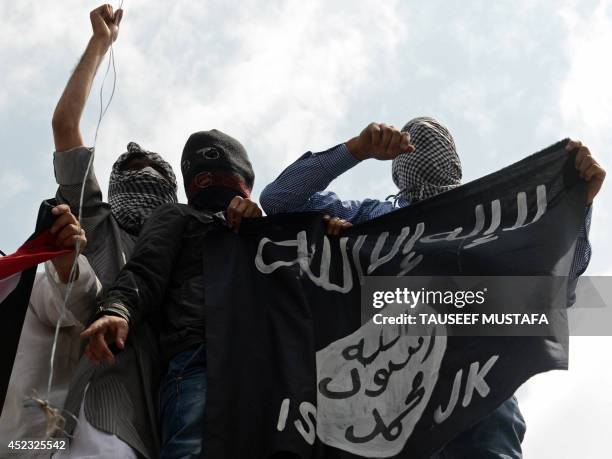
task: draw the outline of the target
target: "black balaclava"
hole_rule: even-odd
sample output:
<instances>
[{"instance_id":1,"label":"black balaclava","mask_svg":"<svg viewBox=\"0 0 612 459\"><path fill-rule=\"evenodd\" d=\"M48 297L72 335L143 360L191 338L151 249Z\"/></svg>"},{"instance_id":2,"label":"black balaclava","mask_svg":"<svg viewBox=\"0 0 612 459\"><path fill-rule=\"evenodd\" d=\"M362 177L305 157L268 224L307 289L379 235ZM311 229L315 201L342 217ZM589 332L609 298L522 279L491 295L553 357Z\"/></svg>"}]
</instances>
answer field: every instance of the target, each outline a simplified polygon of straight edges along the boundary
<instances>
[{"instance_id":1,"label":"black balaclava","mask_svg":"<svg viewBox=\"0 0 612 459\"><path fill-rule=\"evenodd\" d=\"M122 228L132 234L138 234L144 223L157 207L163 204L177 202L177 183L172 168L159 154L142 149L136 142L130 142L127 147L127 152L121 155L113 165L109 182L108 198L112 214ZM138 170L125 170L124 165L131 160L138 157L146 157L165 173L163 175L153 167L148 167Z\"/></svg>"},{"instance_id":2,"label":"black balaclava","mask_svg":"<svg viewBox=\"0 0 612 459\"><path fill-rule=\"evenodd\" d=\"M244 198L249 197L254 183L254 173L245 148L235 139L218 130L214 129L209 131L202 131L192 134L187 141L182 154L181 165L185 189L189 204L197 208L218 211L226 210L231 200L238 195Z\"/></svg>"},{"instance_id":3,"label":"black balaclava","mask_svg":"<svg viewBox=\"0 0 612 459\"><path fill-rule=\"evenodd\" d=\"M411 143L416 147L414 152L401 154L393 160L392 169L393 180L400 190L398 195L413 202L429 198L460 185L462 176L461 162L457 153L454 141L448 129L436 120L428 117L419 117L410 121L402 128L402 132L409 132L411 139Z\"/></svg>"}]
</instances>

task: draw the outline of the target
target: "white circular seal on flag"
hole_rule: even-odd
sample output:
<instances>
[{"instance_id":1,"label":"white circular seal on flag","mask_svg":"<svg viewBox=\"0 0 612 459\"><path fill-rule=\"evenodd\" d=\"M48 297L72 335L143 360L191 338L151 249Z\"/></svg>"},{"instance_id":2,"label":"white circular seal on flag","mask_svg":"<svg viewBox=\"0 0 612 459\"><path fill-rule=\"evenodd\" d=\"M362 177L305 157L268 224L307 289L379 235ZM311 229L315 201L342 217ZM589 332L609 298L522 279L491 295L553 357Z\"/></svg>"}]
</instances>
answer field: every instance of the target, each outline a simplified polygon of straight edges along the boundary
<instances>
[{"instance_id":1,"label":"white circular seal on flag","mask_svg":"<svg viewBox=\"0 0 612 459\"><path fill-rule=\"evenodd\" d=\"M433 327L424 328L421 336L411 336L415 333L408 334L407 325L378 325L370 320L354 333L332 343L317 353L317 435L323 443L364 457L387 457L396 455L401 451L427 406L438 378L439 370L446 348L446 337L436 333L440 328ZM401 313L402 306L388 305L387 315Z\"/></svg>"}]
</instances>

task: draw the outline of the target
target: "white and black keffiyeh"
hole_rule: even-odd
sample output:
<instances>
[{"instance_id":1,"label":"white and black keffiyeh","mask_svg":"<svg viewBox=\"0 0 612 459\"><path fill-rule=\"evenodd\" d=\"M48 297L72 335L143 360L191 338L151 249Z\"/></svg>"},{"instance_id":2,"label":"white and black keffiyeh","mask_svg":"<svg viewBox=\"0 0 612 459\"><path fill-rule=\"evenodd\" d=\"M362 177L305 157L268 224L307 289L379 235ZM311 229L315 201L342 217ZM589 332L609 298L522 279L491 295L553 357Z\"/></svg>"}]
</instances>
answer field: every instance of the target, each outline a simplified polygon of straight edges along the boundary
<instances>
[{"instance_id":1,"label":"white and black keffiyeh","mask_svg":"<svg viewBox=\"0 0 612 459\"><path fill-rule=\"evenodd\" d=\"M453 138L447 129L435 119L427 117L419 117L410 121L402 128L402 132L408 132L411 137L411 142L415 147L415 152L402 154L393 160L392 167L392 173L393 181L400 190L398 195L413 202L429 198L442 192L459 186L462 178L462 169Z\"/></svg>"},{"instance_id":2,"label":"white and black keffiyeh","mask_svg":"<svg viewBox=\"0 0 612 459\"><path fill-rule=\"evenodd\" d=\"M157 207L166 203L177 203L176 193L177 189L176 179L171 166L156 153L145 150L134 142L130 142L127 147L128 151L120 156L114 164L110 175L108 197L112 214L122 228L133 234L137 234L146 220ZM139 170L123 170L124 163L138 156L145 157L152 161L157 166L163 170L163 175L154 169L149 167Z\"/></svg>"}]
</instances>

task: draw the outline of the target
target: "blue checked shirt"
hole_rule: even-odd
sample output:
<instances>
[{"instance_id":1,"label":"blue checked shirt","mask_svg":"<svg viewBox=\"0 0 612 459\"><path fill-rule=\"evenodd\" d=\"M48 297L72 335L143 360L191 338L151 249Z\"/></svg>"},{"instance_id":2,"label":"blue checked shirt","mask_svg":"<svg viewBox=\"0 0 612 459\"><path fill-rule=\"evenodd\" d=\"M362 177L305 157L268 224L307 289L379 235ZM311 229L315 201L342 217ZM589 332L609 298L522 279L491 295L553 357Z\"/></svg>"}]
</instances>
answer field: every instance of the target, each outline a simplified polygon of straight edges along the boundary
<instances>
[{"instance_id":1,"label":"blue checked shirt","mask_svg":"<svg viewBox=\"0 0 612 459\"><path fill-rule=\"evenodd\" d=\"M318 153L307 152L282 172L277 179L266 186L260 196L260 203L266 214L271 215L279 213L309 211L319 211L357 224L380 216L411 204L407 199L399 198L396 203L371 199L361 201L351 200L342 201L334 192L324 191L333 180L359 163L348 150L345 144L341 144L326 151ZM585 221L579 233L570 276L573 280L585 271L589 263L591 255L591 247L588 237L591 220L591 205L585 210Z\"/></svg>"}]
</instances>

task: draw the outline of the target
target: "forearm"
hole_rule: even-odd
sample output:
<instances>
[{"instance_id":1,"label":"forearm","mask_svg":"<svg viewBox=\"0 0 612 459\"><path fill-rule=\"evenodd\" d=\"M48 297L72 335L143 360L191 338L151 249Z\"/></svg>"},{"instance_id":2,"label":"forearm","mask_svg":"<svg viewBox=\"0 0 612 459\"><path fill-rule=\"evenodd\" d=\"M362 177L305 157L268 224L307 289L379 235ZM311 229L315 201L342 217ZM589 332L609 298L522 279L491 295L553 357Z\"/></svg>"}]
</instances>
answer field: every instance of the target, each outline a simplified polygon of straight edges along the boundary
<instances>
[{"instance_id":1,"label":"forearm","mask_svg":"<svg viewBox=\"0 0 612 459\"><path fill-rule=\"evenodd\" d=\"M307 153L285 169L276 180L265 187L260 196L260 203L268 215L292 211L305 205L315 194L325 190L334 179L354 166L359 162L348 151L346 144L342 144L321 153ZM324 210L321 208L311 208L301 210Z\"/></svg>"},{"instance_id":2,"label":"forearm","mask_svg":"<svg viewBox=\"0 0 612 459\"><path fill-rule=\"evenodd\" d=\"M110 46L110 42L100 38L92 37L89 42L87 47L76 68L70 78L57 105L53 115L52 124L56 151L65 151L83 145L83 141L79 127L82 114L98 68Z\"/></svg>"},{"instance_id":3,"label":"forearm","mask_svg":"<svg viewBox=\"0 0 612 459\"><path fill-rule=\"evenodd\" d=\"M369 158L367 151L362 145L363 142L361 141L359 136L350 139L344 144L349 152L356 160L361 161Z\"/></svg>"},{"instance_id":4,"label":"forearm","mask_svg":"<svg viewBox=\"0 0 612 459\"><path fill-rule=\"evenodd\" d=\"M57 274L58 280L63 284L67 284L69 280L72 268L74 261L74 254L68 254L68 256L65 255L57 257L51 260L51 262ZM78 263L75 267L75 276L73 280L78 281L80 273Z\"/></svg>"},{"instance_id":5,"label":"forearm","mask_svg":"<svg viewBox=\"0 0 612 459\"><path fill-rule=\"evenodd\" d=\"M131 325L139 323L147 316L156 312L164 299L166 289L174 269L175 262L181 249L183 231L187 220L178 206L168 205L162 207L153 215L149 219L142 230L135 248L130 259L122 269L112 287L107 291L105 298L101 301L99 315L117 315L126 319Z\"/></svg>"}]
</instances>

